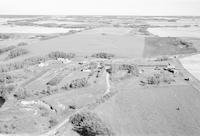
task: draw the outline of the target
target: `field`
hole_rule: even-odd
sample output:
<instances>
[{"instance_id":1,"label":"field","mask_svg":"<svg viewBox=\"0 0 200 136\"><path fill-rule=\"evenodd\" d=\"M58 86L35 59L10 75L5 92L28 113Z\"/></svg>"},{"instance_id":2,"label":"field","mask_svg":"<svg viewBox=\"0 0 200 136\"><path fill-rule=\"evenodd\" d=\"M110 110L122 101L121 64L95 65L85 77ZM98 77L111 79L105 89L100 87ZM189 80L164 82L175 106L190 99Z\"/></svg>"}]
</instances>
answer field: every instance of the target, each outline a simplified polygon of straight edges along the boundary
<instances>
[{"instance_id":1,"label":"field","mask_svg":"<svg viewBox=\"0 0 200 136\"><path fill-rule=\"evenodd\" d=\"M150 33L149 29L159 28L162 32L162 28L181 29L199 29L200 23L199 18L183 17L149 17L117 16L20 16L6 18L0 16L3 23L0 23L0 136L114 136L200 136L199 122L200 118L200 108L199 57L200 41L198 37L193 37L192 33L187 33L188 37L176 36L160 36L154 33Z\"/></svg>"},{"instance_id":2,"label":"field","mask_svg":"<svg viewBox=\"0 0 200 136\"><path fill-rule=\"evenodd\" d=\"M195 55L189 56L185 58L180 59L182 60L181 61L183 65L185 68L186 69L194 76L199 80L200 79L199 66L200 65L199 62L199 54Z\"/></svg>"},{"instance_id":3,"label":"field","mask_svg":"<svg viewBox=\"0 0 200 136\"><path fill-rule=\"evenodd\" d=\"M143 55L145 57L152 57L164 55L170 55L187 54L196 53L197 51L195 47L190 43L189 42L185 42L184 39L182 39L171 37L166 37L162 38L158 37L149 37L145 39L145 47Z\"/></svg>"},{"instance_id":4,"label":"field","mask_svg":"<svg viewBox=\"0 0 200 136\"><path fill-rule=\"evenodd\" d=\"M30 78L21 79L20 83L19 81L15 92L11 92L11 94L5 94L8 100L1 109L2 111L0 115L1 121L3 121L0 128L2 133L28 133L38 134L46 131L52 127L50 122L53 118L54 123L56 123L52 125L56 125L59 121L73 113L75 109L79 109L92 102L99 96L103 94L106 89L106 80L104 71L98 78L95 77L96 71L89 76L90 73L86 72L80 72L82 65L78 66L77 63L78 61L74 60L70 65L65 65L56 61L50 65L39 70L38 71L38 66L35 66L29 69L30 70L19 71L20 74L28 76ZM62 88L64 85L76 79L80 79L82 78L87 78L88 82L84 88L77 86L77 88L70 88L70 85L68 90ZM63 76L62 80L54 86L48 85L47 84L50 80L60 77L58 76ZM5 131L3 128L5 125L9 127ZM17 77L17 72L12 75ZM16 101L13 97L17 98L20 101ZM29 125L24 126L26 121ZM10 127L14 126L14 129L10 128ZM21 123L22 120L25 123ZM71 110L70 106L73 107ZM34 117L29 118L33 115ZM74 69L71 68L74 67ZM48 69L51 68L51 70Z\"/></svg>"},{"instance_id":5,"label":"field","mask_svg":"<svg viewBox=\"0 0 200 136\"><path fill-rule=\"evenodd\" d=\"M127 136L136 135L162 135L169 136L175 134L178 136L197 135L200 133L200 130L198 126L199 122L198 121L200 117L199 114L200 107L199 104L200 103L199 94L198 90L195 89L188 85L173 85L171 86L157 87L137 88L134 86L133 81L126 81L121 83L125 84L126 82L126 86L120 85L121 88L118 88L120 91L116 96L106 103L100 106L93 111L96 113L111 126L116 135L123 135Z\"/></svg>"},{"instance_id":6,"label":"field","mask_svg":"<svg viewBox=\"0 0 200 136\"><path fill-rule=\"evenodd\" d=\"M125 29L119 28L102 28L96 28L98 29L89 30L79 33L67 36L63 36L58 38L42 41L37 42L37 43L22 47L23 48L29 51L30 53L26 55L22 58L23 57L17 57L19 58L12 59L12 62L17 60L18 61L24 58L25 57L27 58L33 56L42 56L47 54L50 52L58 50L61 51L68 52L72 52L77 54L80 56L90 56L94 53L103 52L108 52L114 54L119 57L132 57L137 58L142 57L144 45L144 37L140 36L136 36L134 37L130 35L127 31L131 30L130 29L124 28ZM100 31L104 31L105 36L104 34ZM9 63L9 60L6 62L5 63ZM80 40L75 40L78 39ZM42 51L41 49L42 46Z\"/></svg>"}]
</instances>

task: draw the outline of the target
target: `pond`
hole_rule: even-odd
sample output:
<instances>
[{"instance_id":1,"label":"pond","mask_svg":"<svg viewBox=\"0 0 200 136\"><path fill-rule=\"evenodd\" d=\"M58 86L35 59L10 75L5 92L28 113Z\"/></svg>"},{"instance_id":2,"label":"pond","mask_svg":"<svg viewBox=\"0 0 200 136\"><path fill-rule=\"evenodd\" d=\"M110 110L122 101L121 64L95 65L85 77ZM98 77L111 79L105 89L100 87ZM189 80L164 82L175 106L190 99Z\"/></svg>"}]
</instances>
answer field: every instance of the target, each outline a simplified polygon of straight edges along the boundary
<instances>
[{"instance_id":1,"label":"pond","mask_svg":"<svg viewBox=\"0 0 200 136\"><path fill-rule=\"evenodd\" d=\"M29 18L0 18L0 24L5 24L9 21L16 21L20 20L31 19Z\"/></svg>"},{"instance_id":2,"label":"pond","mask_svg":"<svg viewBox=\"0 0 200 136\"><path fill-rule=\"evenodd\" d=\"M196 25L200 26L200 19L178 19L177 21L173 22L172 22L165 20L151 20L147 21L149 20L145 21L148 22L146 23L152 26L162 26L160 27L170 26L183 27L187 25L188 27L188 25L191 26L196 26Z\"/></svg>"},{"instance_id":3,"label":"pond","mask_svg":"<svg viewBox=\"0 0 200 136\"><path fill-rule=\"evenodd\" d=\"M14 26L8 25L0 25L0 33L21 33L36 34L46 34L61 33L66 33L70 31L71 30L80 30L80 28L54 28L48 27L32 26L20 26L12 25Z\"/></svg>"},{"instance_id":4,"label":"pond","mask_svg":"<svg viewBox=\"0 0 200 136\"><path fill-rule=\"evenodd\" d=\"M71 25L75 25L86 24L84 22L80 22L70 21L65 21L51 20L46 20L44 21L37 21L33 23L38 24L54 24L61 25L66 24Z\"/></svg>"}]
</instances>

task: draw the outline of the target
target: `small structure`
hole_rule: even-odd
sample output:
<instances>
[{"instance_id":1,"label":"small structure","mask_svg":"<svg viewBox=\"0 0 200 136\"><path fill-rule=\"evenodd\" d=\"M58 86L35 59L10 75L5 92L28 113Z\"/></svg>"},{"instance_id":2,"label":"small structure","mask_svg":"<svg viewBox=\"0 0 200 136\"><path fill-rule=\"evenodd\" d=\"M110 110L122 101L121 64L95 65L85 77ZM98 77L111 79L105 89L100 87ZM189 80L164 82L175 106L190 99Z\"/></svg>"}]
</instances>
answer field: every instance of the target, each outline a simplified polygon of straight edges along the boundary
<instances>
[{"instance_id":1,"label":"small structure","mask_svg":"<svg viewBox=\"0 0 200 136\"><path fill-rule=\"evenodd\" d=\"M91 72L91 69L89 65L85 65L81 70L83 72Z\"/></svg>"},{"instance_id":2,"label":"small structure","mask_svg":"<svg viewBox=\"0 0 200 136\"><path fill-rule=\"evenodd\" d=\"M82 69L81 71L90 73L92 71L89 69Z\"/></svg>"},{"instance_id":3,"label":"small structure","mask_svg":"<svg viewBox=\"0 0 200 136\"><path fill-rule=\"evenodd\" d=\"M183 80L188 81L189 81L189 78L186 78Z\"/></svg>"},{"instance_id":4,"label":"small structure","mask_svg":"<svg viewBox=\"0 0 200 136\"><path fill-rule=\"evenodd\" d=\"M109 72L107 73L112 74L112 67L108 65L105 66L106 72Z\"/></svg>"},{"instance_id":5,"label":"small structure","mask_svg":"<svg viewBox=\"0 0 200 136\"><path fill-rule=\"evenodd\" d=\"M65 105L64 105L60 103L58 103L58 107L63 110L67 109L66 108Z\"/></svg>"},{"instance_id":6,"label":"small structure","mask_svg":"<svg viewBox=\"0 0 200 136\"><path fill-rule=\"evenodd\" d=\"M41 63L37 66L42 67L44 67L50 65L47 63Z\"/></svg>"},{"instance_id":7,"label":"small structure","mask_svg":"<svg viewBox=\"0 0 200 136\"><path fill-rule=\"evenodd\" d=\"M140 81L140 85L145 86L146 84L146 82L142 80Z\"/></svg>"},{"instance_id":8,"label":"small structure","mask_svg":"<svg viewBox=\"0 0 200 136\"><path fill-rule=\"evenodd\" d=\"M47 109L52 110L56 112L56 109L55 109L50 105L45 102L46 101L37 100L34 100L30 101L21 101L21 104L24 106L32 106L36 105L41 106Z\"/></svg>"},{"instance_id":9,"label":"small structure","mask_svg":"<svg viewBox=\"0 0 200 136\"><path fill-rule=\"evenodd\" d=\"M78 63L79 65L88 64L88 62L86 61L82 61Z\"/></svg>"},{"instance_id":10,"label":"small structure","mask_svg":"<svg viewBox=\"0 0 200 136\"><path fill-rule=\"evenodd\" d=\"M59 61L64 64L67 64L71 62L71 60L63 58L57 58L57 61Z\"/></svg>"},{"instance_id":11,"label":"small structure","mask_svg":"<svg viewBox=\"0 0 200 136\"><path fill-rule=\"evenodd\" d=\"M139 69L139 74L145 73L144 72L144 70L142 68L140 71Z\"/></svg>"},{"instance_id":12,"label":"small structure","mask_svg":"<svg viewBox=\"0 0 200 136\"><path fill-rule=\"evenodd\" d=\"M153 69L156 70L162 70L157 66Z\"/></svg>"},{"instance_id":13,"label":"small structure","mask_svg":"<svg viewBox=\"0 0 200 136\"><path fill-rule=\"evenodd\" d=\"M167 68L170 69L175 69L175 66L174 66L170 64L168 64Z\"/></svg>"},{"instance_id":14,"label":"small structure","mask_svg":"<svg viewBox=\"0 0 200 136\"><path fill-rule=\"evenodd\" d=\"M165 70L174 74L175 72L175 68L176 70L175 66L174 66L169 63L167 66L168 67L162 68Z\"/></svg>"},{"instance_id":15,"label":"small structure","mask_svg":"<svg viewBox=\"0 0 200 136\"><path fill-rule=\"evenodd\" d=\"M69 105L69 109L75 110L76 108L76 106L74 105Z\"/></svg>"}]
</instances>

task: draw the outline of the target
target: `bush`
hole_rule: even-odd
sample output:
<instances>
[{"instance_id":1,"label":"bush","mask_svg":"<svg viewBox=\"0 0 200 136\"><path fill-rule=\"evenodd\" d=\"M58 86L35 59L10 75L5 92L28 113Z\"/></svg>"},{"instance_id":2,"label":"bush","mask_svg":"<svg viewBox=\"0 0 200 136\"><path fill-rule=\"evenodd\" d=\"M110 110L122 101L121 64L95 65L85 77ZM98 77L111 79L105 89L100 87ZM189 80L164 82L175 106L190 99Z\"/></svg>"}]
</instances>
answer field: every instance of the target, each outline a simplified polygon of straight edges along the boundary
<instances>
[{"instance_id":1,"label":"bush","mask_svg":"<svg viewBox=\"0 0 200 136\"><path fill-rule=\"evenodd\" d=\"M80 78L82 79L77 79L72 81L69 85L70 88L80 88L85 87L88 83L87 79L85 78Z\"/></svg>"},{"instance_id":2,"label":"bush","mask_svg":"<svg viewBox=\"0 0 200 136\"><path fill-rule=\"evenodd\" d=\"M34 57L28 58L23 61L24 65L34 65L42 63L40 62L44 62L48 59L47 58L39 56L40 57Z\"/></svg>"},{"instance_id":3,"label":"bush","mask_svg":"<svg viewBox=\"0 0 200 136\"><path fill-rule=\"evenodd\" d=\"M61 82L64 77L65 76L60 75L58 76L57 76L53 78L48 82L46 84L48 85L55 86Z\"/></svg>"},{"instance_id":4,"label":"bush","mask_svg":"<svg viewBox=\"0 0 200 136\"><path fill-rule=\"evenodd\" d=\"M12 76L11 76L7 74L0 74L0 84L9 83L13 83L13 79Z\"/></svg>"},{"instance_id":5,"label":"bush","mask_svg":"<svg viewBox=\"0 0 200 136\"><path fill-rule=\"evenodd\" d=\"M41 98L42 97L51 95L58 92L59 91L57 87L53 87L47 86L47 89L39 90L34 90L34 93L33 91L31 95L29 94L31 97L36 96L34 97Z\"/></svg>"},{"instance_id":6,"label":"bush","mask_svg":"<svg viewBox=\"0 0 200 136\"><path fill-rule=\"evenodd\" d=\"M134 75L138 75L139 73L139 71L137 65L131 64L132 65L128 64L111 64L109 69L107 69L107 72L111 74L114 73L118 72L119 71L123 70L127 71L128 74Z\"/></svg>"},{"instance_id":7,"label":"bush","mask_svg":"<svg viewBox=\"0 0 200 136\"><path fill-rule=\"evenodd\" d=\"M1 32L0 37L0 39L9 39L11 36L7 34L2 34Z\"/></svg>"},{"instance_id":8,"label":"bush","mask_svg":"<svg viewBox=\"0 0 200 136\"><path fill-rule=\"evenodd\" d=\"M0 109L1 107L5 102L6 101L4 97L0 96Z\"/></svg>"},{"instance_id":9,"label":"bush","mask_svg":"<svg viewBox=\"0 0 200 136\"><path fill-rule=\"evenodd\" d=\"M167 61L171 59L167 56L161 56L157 58L156 57L155 61Z\"/></svg>"},{"instance_id":10,"label":"bush","mask_svg":"<svg viewBox=\"0 0 200 136\"><path fill-rule=\"evenodd\" d=\"M20 48L16 48L16 49L10 51L9 56L8 54L8 58L13 59L11 58L16 58L17 57L28 53L28 50Z\"/></svg>"},{"instance_id":11,"label":"bush","mask_svg":"<svg viewBox=\"0 0 200 136\"><path fill-rule=\"evenodd\" d=\"M92 70L96 69L98 66L98 64L94 62L90 62L89 64L89 68Z\"/></svg>"},{"instance_id":12,"label":"bush","mask_svg":"<svg viewBox=\"0 0 200 136\"><path fill-rule=\"evenodd\" d=\"M69 109L75 110L76 109L76 105L69 105Z\"/></svg>"},{"instance_id":13,"label":"bush","mask_svg":"<svg viewBox=\"0 0 200 136\"><path fill-rule=\"evenodd\" d=\"M13 85L4 86L6 85L0 85L0 96L3 96L5 98L9 95L15 90L15 86Z\"/></svg>"},{"instance_id":14,"label":"bush","mask_svg":"<svg viewBox=\"0 0 200 136\"><path fill-rule=\"evenodd\" d=\"M88 85L88 80L86 78L82 78L80 79L72 80L68 85L68 83L63 86L62 89L68 90L69 89L82 88Z\"/></svg>"},{"instance_id":15,"label":"bush","mask_svg":"<svg viewBox=\"0 0 200 136\"><path fill-rule=\"evenodd\" d=\"M79 135L84 136L95 136L99 135L104 136L109 136L113 135L111 131L108 127L106 127L105 123L103 123L101 119L94 113L88 112L83 112L81 113L77 113L71 117L70 118L70 122L73 126L73 130L79 134Z\"/></svg>"},{"instance_id":16,"label":"bush","mask_svg":"<svg viewBox=\"0 0 200 136\"><path fill-rule=\"evenodd\" d=\"M102 53L97 53L92 55L92 57L98 58L109 59L113 58L114 56L114 54L107 53L101 52Z\"/></svg>"},{"instance_id":17,"label":"bush","mask_svg":"<svg viewBox=\"0 0 200 136\"><path fill-rule=\"evenodd\" d=\"M53 87L47 86L47 88L45 92L47 92L44 94L49 95L50 95L59 91L57 87Z\"/></svg>"},{"instance_id":18,"label":"bush","mask_svg":"<svg viewBox=\"0 0 200 136\"><path fill-rule=\"evenodd\" d=\"M57 51L53 52L52 52L48 54L48 57L52 59L64 58L65 60L66 58L69 59L76 57L75 56L75 54L73 53L68 53Z\"/></svg>"},{"instance_id":19,"label":"bush","mask_svg":"<svg viewBox=\"0 0 200 136\"><path fill-rule=\"evenodd\" d=\"M53 118L52 117L49 121L49 128L51 128L55 127L58 123L57 119Z\"/></svg>"},{"instance_id":20,"label":"bush","mask_svg":"<svg viewBox=\"0 0 200 136\"><path fill-rule=\"evenodd\" d=\"M68 83L66 84L62 87L62 89L67 90L71 89L70 88Z\"/></svg>"},{"instance_id":21,"label":"bush","mask_svg":"<svg viewBox=\"0 0 200 136\"><path fill-rule=\"evenodd\" d=\"M17 89L17 91L12 95L18 100L25 99L26 98L30 96L31 95L27 93L27 92L24 88L21 88Z\"/></svg>"},{"instance_id":22,"label":"bush","mask_svg":"<svg viewBox=\"0 0 200 136\"><path fill-rule=\"evenodd\" d=\"M179 41L182 46L186 48L193 46L192 45L192 43L182 40Z\"/></svg>"},{"instance_id":23,"label":"bush","mask_svg":"<svg viewBox=\"0 0 200 136\"><path fill-rule=\"evenodd\" d=\"M176 81L169 76L170 75L163 74L162 76L162 80L164 83L171 84L173 82L174 82Z\"/></svg>"},{"instance_id":24,"label":"bush","mask_svg":"<svg viewBox=\"0 0 200 136\"><path fill-rule=\"evenodd\" d=\"M158 85L160 82L159 78L156 78L155 76L151 76L147 78L147 83L153 85Z\"/></svg>"},{"instance_id":25,"label":"bush","mask_svg":"<svg viewBox=\"0 0 200 136\"><path fill-rule=\"evenodd\" d=\"M175 82L175 80L174 79L169 76L171 75L161 72L156 74L155 74L152 76L147 77L147 83L151 85L157 85L161 83L166 83L171 84L171 82Z\"/></svg>"},{"instance_id":26,"label":"bush","mask_svg":"<svg viewBox=\"0 0 200 136\"><path fill-rule=\"evenodd\" d=\"M13 85L10 85L6 86L6 91L9 95L10 94L15 90L15 86Z\"/></svg>"},{"instance_id":27,"label":"bush","mask_svg":"<svg viewBox=\"0 0 200 136\"><path fill-rule=\"evenodd\" d=\"M67 59L70 59L75 58L76 54L74 53L67 53Z\"/></svg>"},{"instance_id":28,"label":"bush","mask_svg":"<svg viewBox=\"0 0 200 136\"><path fill-rule=\"evenodd\" d=\"M133 73L138 74L139 72L139 71L136 65L123 64L119 66L119 70L128 70L126 71L130 74L135 74Z\"/></svg>"},{"instance_id":29,"label":"bush","mask_svg":"<svg viewBox=\"0 0 200 136\"><path fill-rule=\"evenodd\" d=\"M24 68L26 66L40 64L40 63L45 61L48 60L44 57L32 57L27 59L26 59L23 61L16 62L7 64L4 64L0 65L0 72L8 72L10 71Z\"/></svg>"},{"instance_id":30,"label":"bush","mask_svg":"<svg viewBox=\"0 0 200 136\"><path fill-rule=\"evenodd\" d=\"M0 65L0 72L9 72L10 71L19 69L24 68L24 63L22 62L15 62L13 63Z\"/></svg>"},{"instance_id":31,"label":"bush","mask_svg":"<svg viewBox=\"0 0 200 136\"><path fill-rule=\"evenodd\" d=\"M18 46L25 46L29 44L25 42L21 42L16 45Z\"/></svg>"},{"instance_id":32,"label":"bush","mask_svg":"<svg viewBox=\"0 0 200 136\"><path fill-rule=\"evenodd\" d=\"M17 47L15 46L10 46L0 49L0 54L2 54L11 50L15 49Z\"/></svg>"}]
</instances>

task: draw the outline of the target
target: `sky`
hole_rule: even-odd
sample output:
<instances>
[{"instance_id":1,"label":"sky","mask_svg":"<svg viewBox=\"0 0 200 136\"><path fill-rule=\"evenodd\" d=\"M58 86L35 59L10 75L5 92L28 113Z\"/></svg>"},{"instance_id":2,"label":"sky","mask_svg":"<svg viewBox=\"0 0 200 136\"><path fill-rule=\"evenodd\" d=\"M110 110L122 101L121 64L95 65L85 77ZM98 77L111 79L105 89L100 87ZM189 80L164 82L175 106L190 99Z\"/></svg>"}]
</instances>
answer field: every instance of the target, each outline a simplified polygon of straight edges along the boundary
<instances>
[{"instance_id":1,"label":"sky","mask_svg":"<svg viewBox=\"0 0 200 136\"><path fill-rule=\"evenodd\" d=\"M0 14L10 14L40 15L137 15L158 16L179 16L177 15L186 16L200 16L200 0L0 0Z\"/></svg>"}]
</instances>

